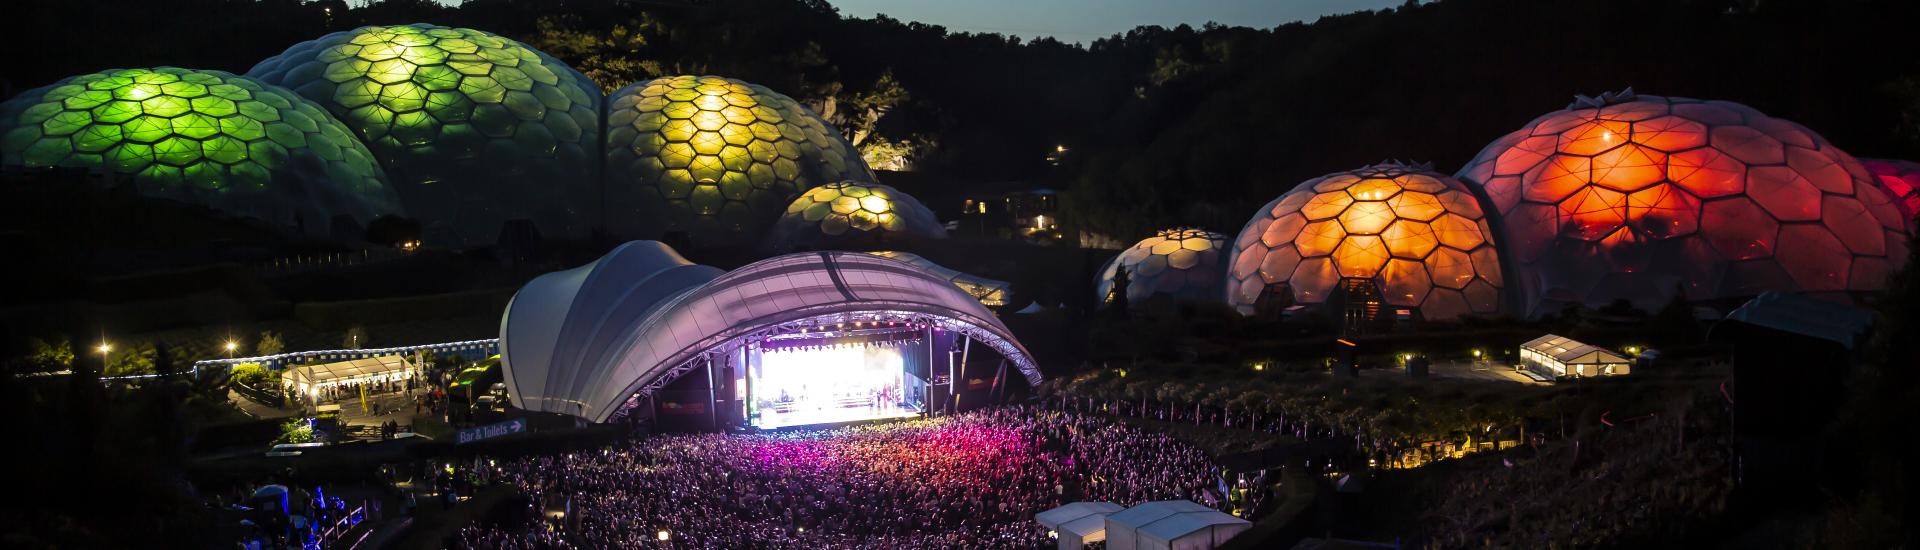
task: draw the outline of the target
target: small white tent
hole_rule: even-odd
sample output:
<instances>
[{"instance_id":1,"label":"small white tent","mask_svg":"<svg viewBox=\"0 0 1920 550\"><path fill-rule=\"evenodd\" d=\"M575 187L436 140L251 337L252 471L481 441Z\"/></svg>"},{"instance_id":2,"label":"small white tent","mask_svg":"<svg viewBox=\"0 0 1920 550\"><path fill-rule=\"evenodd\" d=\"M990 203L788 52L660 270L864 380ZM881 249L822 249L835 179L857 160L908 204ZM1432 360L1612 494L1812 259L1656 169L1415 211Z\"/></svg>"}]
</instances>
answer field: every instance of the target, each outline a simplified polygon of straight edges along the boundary
<instances>
[{"instance_id":1,"label":"small white tent","mask_svg":"<svg viewBox=\"0 0 1920 550\"><path fill-rule=\"evenodd\" d=\"M1122 510L1121 505L1105 502L1082 502L1071 503L1036 514L1035 519L1042 526L1054 532L1057 538L1059 550L1078 550L1088 543L1106 540L1105 519L1107 515Z\"/></svg>"},{"instance_id":2,"label":"small white tent","mask_svg":"<svg viewBox=\"0 0 1920 550\"><path fill-rule=\"evenodd\" d=\"M1235 536L1251 527L1250 522L1196 503L1184 500L1149 502L1106 516L1107 546L1112 550L1205 550L1222 545Z\"/></svg>"}]
</instances>

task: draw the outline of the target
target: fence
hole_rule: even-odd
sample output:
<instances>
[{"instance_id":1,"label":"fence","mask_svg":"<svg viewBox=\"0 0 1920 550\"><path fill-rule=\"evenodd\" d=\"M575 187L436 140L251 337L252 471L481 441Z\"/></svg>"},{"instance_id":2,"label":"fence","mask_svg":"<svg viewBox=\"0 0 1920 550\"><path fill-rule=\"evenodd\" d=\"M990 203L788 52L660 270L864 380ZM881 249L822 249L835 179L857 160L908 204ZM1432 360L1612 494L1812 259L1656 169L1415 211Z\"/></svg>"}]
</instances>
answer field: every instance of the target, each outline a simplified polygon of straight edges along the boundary
<instances>
[{"instance_id":1,"label":"fence","mask_svg":"<svg viewBox=\"0 0 1920 550\"><path fill-rule=\"evenodd\" d=\"M289 366L295 366L315 362L336 362L395 355L410 355L416 353L450 353L465 355L469 352L488 355L498 354L499 338L373 349L351 349L293 352L267 356L227 359L219 359L198 361L194 365L195 370L212 367L229 368L235 364L254 363L270 370L279 370Z\"/></svg>"}]
</instances>

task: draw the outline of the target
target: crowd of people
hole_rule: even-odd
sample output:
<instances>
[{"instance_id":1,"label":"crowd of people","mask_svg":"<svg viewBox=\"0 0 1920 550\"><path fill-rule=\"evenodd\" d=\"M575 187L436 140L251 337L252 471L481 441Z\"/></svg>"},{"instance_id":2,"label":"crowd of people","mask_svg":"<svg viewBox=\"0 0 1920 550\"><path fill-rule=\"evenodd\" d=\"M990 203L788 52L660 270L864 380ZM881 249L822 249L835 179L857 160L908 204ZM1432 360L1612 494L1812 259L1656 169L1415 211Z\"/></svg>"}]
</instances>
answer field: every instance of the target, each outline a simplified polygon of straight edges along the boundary
<instances>
[{"instance_id":1,"label":"crowd of people","mask_svg":"<svg viewBox=\"0 0 1920 550\"><path fill-rule=\"evenodd\" d=\"M451 546L471 550L574 548L1034 548L1051 544L1046 531L1035 523L1033 514L1069 502L1089 500L1131 505L1150 500L1188 499L1204 503L1221 503L1219 470L1203 452L1166 434L1139 430L1104 416L1014 407L935 418L832 429L754 434L684 434L647 436L601 450L499 461L496 478L516 485L530 499L526 515L533 527L515 532L476 524L461 531ZM572 512L558 519L541 513L556 504Z\"/></svg>"}]
</instances>

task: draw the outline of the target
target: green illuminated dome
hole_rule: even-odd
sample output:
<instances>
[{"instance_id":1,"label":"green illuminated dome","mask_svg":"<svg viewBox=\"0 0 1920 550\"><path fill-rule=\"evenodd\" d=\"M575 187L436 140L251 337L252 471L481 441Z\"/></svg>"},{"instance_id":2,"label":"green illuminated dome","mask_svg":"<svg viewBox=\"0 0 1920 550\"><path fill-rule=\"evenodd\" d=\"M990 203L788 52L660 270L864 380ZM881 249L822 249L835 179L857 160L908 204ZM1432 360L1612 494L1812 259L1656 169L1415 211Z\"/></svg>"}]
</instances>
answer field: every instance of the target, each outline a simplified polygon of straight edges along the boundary
<instances>
[{"instance_id":1,"label":"green illuminated dome","mask_svg":"<svg viewBox=\"0 0 1920 550\"><path fill-rule=\"evenodd\" d=\"M376 216L398 212L398 202L370 152L333 116L288 90L224 72L163 67L152 69L122 69L77 76L21 94L0 105L0 165L25 168L68 167L95 168L129 176L139 194L200 204L235 215L324 233L334 215L348 214L364 225Z\"/></svg>"},{"instance_id":2,"label":"green illuminated dome","mask_svg":"<svg viewBox=\"0 0 1920 550\"><path fill-rule=\"evenodd\" d=\"M874 176L851 146L824 120L794 100L762 86L716 76L674 76L631 85L609 96L607 170L609 225L617 234L654 239L668 232L685 231L696 246L737 245L753 242L800 192L837 180L874 181Z\"/></svg>"},{"instance_id":3,"label":"green illuminated dome","mask_svg":"<svg viewBox=\"0 0 1920 550\"><path fill-rule=\"evenodd\" d=\"M946 231L933 213L916 199L889 186L873 183L842 181L811 189L792 202L776 223L768 239L768 247L779 252L804 248L815 249L839 249L887 246L946 237Z\"/></svg>"},{"instance_id":4,"label":"green illuminated dome","mask_svg":"<svg viewBox=\"0 0 1920 550\"><path fill-rule=\"evenodd\" d=\"M593 203L598 150L600 93L588 79L551 57L512 40L476 30L415 24L389 27L372 26L334 33L294 45L281 55L260 62L247 74L289 88L327 108L359 136L381 161L411 213L422 220L431 235L471 243L494 242L505 220L530 218L546 236L583 234L594 214L585 208Z\"/></svg>"}]
</instances>

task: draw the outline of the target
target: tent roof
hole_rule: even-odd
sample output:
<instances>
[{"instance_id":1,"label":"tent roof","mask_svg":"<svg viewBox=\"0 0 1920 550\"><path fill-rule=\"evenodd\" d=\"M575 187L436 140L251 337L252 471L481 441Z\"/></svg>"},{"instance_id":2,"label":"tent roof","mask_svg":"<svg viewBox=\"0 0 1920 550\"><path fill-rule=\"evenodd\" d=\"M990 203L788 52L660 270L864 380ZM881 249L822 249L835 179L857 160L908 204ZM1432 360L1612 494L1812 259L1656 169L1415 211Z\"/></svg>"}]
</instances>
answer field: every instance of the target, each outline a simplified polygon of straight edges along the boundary
<instances>
[{"instance_id":1,"label":"tent roof","mask_svg":"<svg viewBox=\"0 0 1920 550\"><path fill-rule=\"evenodd\" d=\"M410 364L404 356L392 355L291 368L283 376L311 384L317 384L340 380L345 380L407 370Z\"/></svg>"},{"instance_id":2,"label":"tent roof","mask_svg":"<svg viewBox=\"0 0 1920 550\"><path fill-rule=\"evenodd\" d=\"M1181 513L1211 511L1211 508L1186 500L1169 500L1148 502L1108 515L1108 521L1116 524L1138 529L1166 517Z\"/></svg>"},{"instance_id":3,"label":"tent roof","mask_svg":"<svg viewBox=\"0 0 1920 550\"><path fill-rule=\"evenodd\" d=\"M1156 539L1170 541L1178 539L1192 533L1209 529L1217 525L1231 525L1248 524L1252 522L1215 510L1176 513L1139 528L1140 532Z\"/></svg>"},{"instance_id":4,"label":"tent roof","mask_svg":"<svg viewBox=\"0 0 1920 550\"><path fill-rule=\"evenodd\" d=\"M674 379L705 353L729 351L753 338L773 335L780 327L857 314L921 320L947 330L963 332L1007 357L1035 384L1041 379L1036 364L1003 324L976 299L937 274L904 262L861 253L811 252L773 257L727 273L688 262L662 243L639 240L622 245L590 265L537 277L513 297L502 320L501 350L511 396L520 408L575 415L603 423L634 393L648 394Z\"/></svg>"},{"instance_id":5,"label":"tent roof","mask_svg":"<svg viewBox=\"0 0 1920 550\"><path fill-rule=\"evenodd\" d=\"M1142 535L1160 540L1171 541L1195 532L1209 529L1218 525L1236 525L1251 524L1248 521L1190 501L1182 500L1148 502L1107 516L1107 524L1111 527L1131 529Z\"/></svg>"},{"instance_id":6,"label":"tent roof","mask_svg":"<svg viewBox=\"0 0 1920 550\"><path fill-rule=\"evenodd\" d=\"M1727 319L1824 340L1835 342L1848 349L1852 349L1859 337L1869 329L1873 322L1873 313L1859 308L1788 293L1766 292L1746 302L1729 314Z\"/></svg>"},{"instance_id":7,"label":"tent roof","mask_svg":"<svg viewBox=\"0 0 1920 550\"><path fill-rule=\"evenodd\" d=\"M1548 355L1563 363L1582 363L1591 364L1627 362L1626 358L1610 350L1576 341L1562 336L1547 334L1522 344L1523 348L1530 349Z\"/></svg>"},{"instance_id":8,"label":"tent roof","mask_svg":"<svg viewBox=\"0 0 1920 550\"><path fill-rule=\"evenodd\" d=\"M1054 528L1058 533L1069 534L1080 537L1084 542L1092 542L1105 539L1105 520L1106 514L1096 514L1079 518L1065 523Z\"/></svg>"},{"instance_id":9,"label":"tent roof","mask_svg":"<svg viewBox=\"0 0 1920 550\"><path fill-rule=\"evenodd\" d=\"M1088 517L1104 518L1105 515L1122 510L1121 506L1108 502L1094 502L1082 501L1067 504L1038 513L1035 517L1036 521L1046 528L1057 528L1064 524Z\"/></svg>"}]
</instances>

